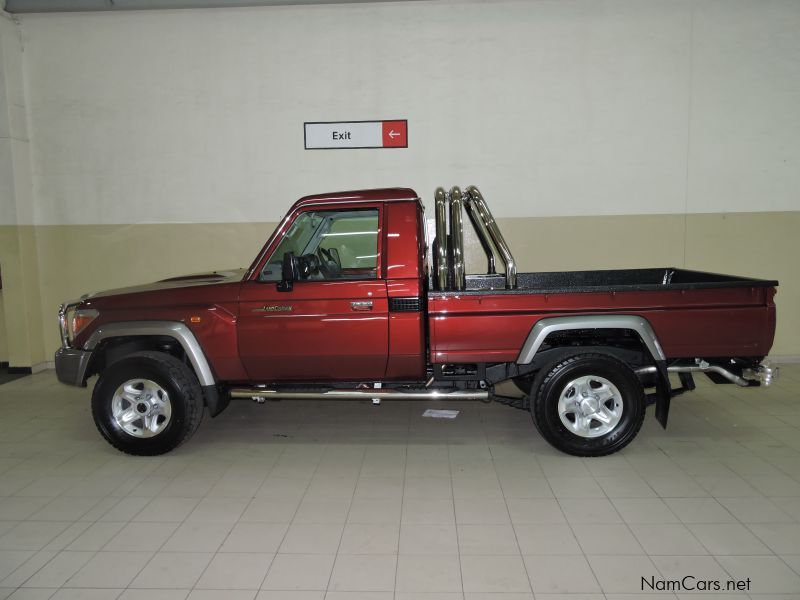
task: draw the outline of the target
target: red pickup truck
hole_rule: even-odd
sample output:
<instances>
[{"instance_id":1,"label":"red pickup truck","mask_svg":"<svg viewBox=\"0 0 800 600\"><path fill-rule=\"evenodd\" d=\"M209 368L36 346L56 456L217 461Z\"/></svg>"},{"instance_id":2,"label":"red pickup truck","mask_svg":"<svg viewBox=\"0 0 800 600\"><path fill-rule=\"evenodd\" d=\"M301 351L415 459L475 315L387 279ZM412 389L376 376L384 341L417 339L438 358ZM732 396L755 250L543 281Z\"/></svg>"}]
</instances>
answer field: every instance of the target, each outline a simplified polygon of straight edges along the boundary
<instances>
[{"instance_id":1,"label":"red pickup truck","mask_svg":"<svg viewBox=\"0 0 800 600\"><path fill-rule=\"evenodd\" d=\"M99 375L92 396L93 417L100 432L115 448L136 455L157 455L174 448L195 433L205 409L214 418L233 397L263 401L268 398L457 399L498 400L530 411L537 429L554 447L577 456L600 456L622 449L638 434L648 405L654 405L657 421L666 426L671 397L694 388L692 373L704 373L714 381L744 386L769 384L777 371L762 361L772 346L776 322L774 299L777 282L670 268L569 272L518 273L511 251L477 187L455 188L435 194L435 239L428 249L423 203L412 189L378 189L307 196L296 202L248 269L172 278L148 285L98 293L62 305L59 312L62 345L54 357L59 381L85 387L88 377ZM465 274L463 238L465 212L486 254L486 274ZM524 393L521 398L498 395L494 386L510 379Z\"/></svg>"}]
</instances>

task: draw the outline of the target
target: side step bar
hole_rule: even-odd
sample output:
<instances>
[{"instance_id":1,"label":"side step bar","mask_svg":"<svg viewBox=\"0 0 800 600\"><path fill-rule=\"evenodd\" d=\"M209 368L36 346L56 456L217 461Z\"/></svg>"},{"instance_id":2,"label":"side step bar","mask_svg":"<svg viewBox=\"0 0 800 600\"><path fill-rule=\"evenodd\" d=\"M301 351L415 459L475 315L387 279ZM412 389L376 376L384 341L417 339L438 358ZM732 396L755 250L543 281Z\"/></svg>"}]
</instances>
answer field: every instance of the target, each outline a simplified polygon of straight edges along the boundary
<instances>
[{"instance_id":1,"label":"side step bar","mask_svg":"<svg viewBox=\"0 0 800 600\"><path fill-rule=\"evenodd\" d=\"M465 390L443 391L428 390L422 391L405 391L382 388L342 389L328 390L323 392L303 391L285 391L270 389L248 388L235 388L230 391L230 397L235 398L258 399L368 399L391 400L433 400L437 399L456 400L488 400L490 393L486 390Z\"/></svg>"}]
</instances>

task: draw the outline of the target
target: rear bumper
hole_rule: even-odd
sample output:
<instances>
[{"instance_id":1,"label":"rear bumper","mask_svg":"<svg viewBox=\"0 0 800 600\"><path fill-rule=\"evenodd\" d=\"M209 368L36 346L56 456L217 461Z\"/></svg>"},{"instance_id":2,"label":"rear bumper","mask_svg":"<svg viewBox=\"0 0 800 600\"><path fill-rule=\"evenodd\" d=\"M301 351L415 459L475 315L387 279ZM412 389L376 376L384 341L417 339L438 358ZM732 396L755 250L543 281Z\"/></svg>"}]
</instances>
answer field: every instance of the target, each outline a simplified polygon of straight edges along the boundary
<instances>
[{"instance_id":1,"label":"rear bumper","mask_svg":"<svg viewBox=\"0 0 800 600\"><path fill-rule=\"evenodd\" d=\"M84 387L85 385L85 375L92 352L73 348L62 348L55 352L55 365L57 377L60 382L65 384Z\"/></svg>"}]
</instances>

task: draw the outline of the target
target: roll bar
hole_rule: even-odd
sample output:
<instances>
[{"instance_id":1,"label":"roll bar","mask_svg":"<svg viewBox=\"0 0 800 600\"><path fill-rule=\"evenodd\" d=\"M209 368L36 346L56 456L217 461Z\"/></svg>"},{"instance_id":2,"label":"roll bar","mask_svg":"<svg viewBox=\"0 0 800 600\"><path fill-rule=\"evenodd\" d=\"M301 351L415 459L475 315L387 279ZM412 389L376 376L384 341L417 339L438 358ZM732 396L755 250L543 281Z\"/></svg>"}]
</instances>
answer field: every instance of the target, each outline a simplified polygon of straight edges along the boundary
<instances>
[{"instance_id":1,"label":"roll bar","mask_svg":"<svg viewBox=\"0 0 800 600\"><path fill-rule=\"evenodd\" d=\"M455 186L447 193L443 187L436 188L435 198L436 238L434 242L434 250L437 262L434 279L434 288L439 291L449 290L448 279L451 260L453 273L452 290L462 290L466 289L466 278L463 241L462 207L465 208L487 258L487 274L495 274L495 252L502 257L505 267L505 289L515 289L517 285L516 263L511 252L484 199L477 187L469 186L463 194L459 187ZM447 218L449 212L449 236Z\"/></svg>"},{"instance_id":2,"label":"roll bar","mask_svg":"<svg viewBox=\"0 0 800 600\"><path fill-rule=\"evenodd\" d=\"M515 289L517 286L517 270L514 258L492 214L489 210L480 192L476 186L469 186L466 191L466 201L467 205L474 204L477 210L479 219L483 224L489 235L495 247L503 259L505 265L506 289ZM479 231L479 236L483 232Z\"/></svg>"},{"instance_id":3,"label":"roll bar","mask_svg":"<svg viewBox=\"0 0 800 600\"><path fill-rule=\"evenodd\" d=\"M450 191L449 197L450 203L450 242L452 247L453 267L453 286L455 290L464 290L466 286L466 278L463 248L463 235L462 212L463 201L461 191L459 187L455 186Z\"/></svg>"},{"instance_id":4,"label":"roll bar","mask_svg":"<svg viewBox=\"0 0 800 600\"><path fill-rule=\"evenodd\" d=\"M448 200L446 191L441 186L435 190L435 212L436 234L433 250L436 255L435 290L446 290L448 277L448 246L447 223L446 217Z\"/></svg>"}]
</instances>

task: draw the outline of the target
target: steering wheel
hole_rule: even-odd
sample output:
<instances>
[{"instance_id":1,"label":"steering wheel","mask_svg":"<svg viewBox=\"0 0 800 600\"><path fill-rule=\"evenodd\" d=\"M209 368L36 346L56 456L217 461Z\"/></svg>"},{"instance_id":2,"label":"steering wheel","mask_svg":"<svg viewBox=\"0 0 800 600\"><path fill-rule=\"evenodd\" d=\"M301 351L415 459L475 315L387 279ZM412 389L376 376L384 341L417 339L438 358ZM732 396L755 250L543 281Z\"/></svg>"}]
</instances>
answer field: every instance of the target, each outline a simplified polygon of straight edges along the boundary
<instances>
[{"instance_id":1,"label":"steering wheel","mask_svg":"<svg viewBox=\"0 0 800 600\"><path fill-rule=\"evenodd\" d=\"M327 278L336 278L340 277L342 272L341 265L338 255L338 252L333 252L329 249L324 248L321 246L317 249L321 260L320 265L320 269Z\"/></svg>"},{"instance_id":2,"label":"steering wheel","mask_svg":"<svg viewBox=\"0 0 800 600\"><path fill-rule=\"evenodd\" d=\"M315 254L310 253L298 257L298 267L300 279L307 279L320 271L321 262Z\"/></svg>"}]
</instances>

